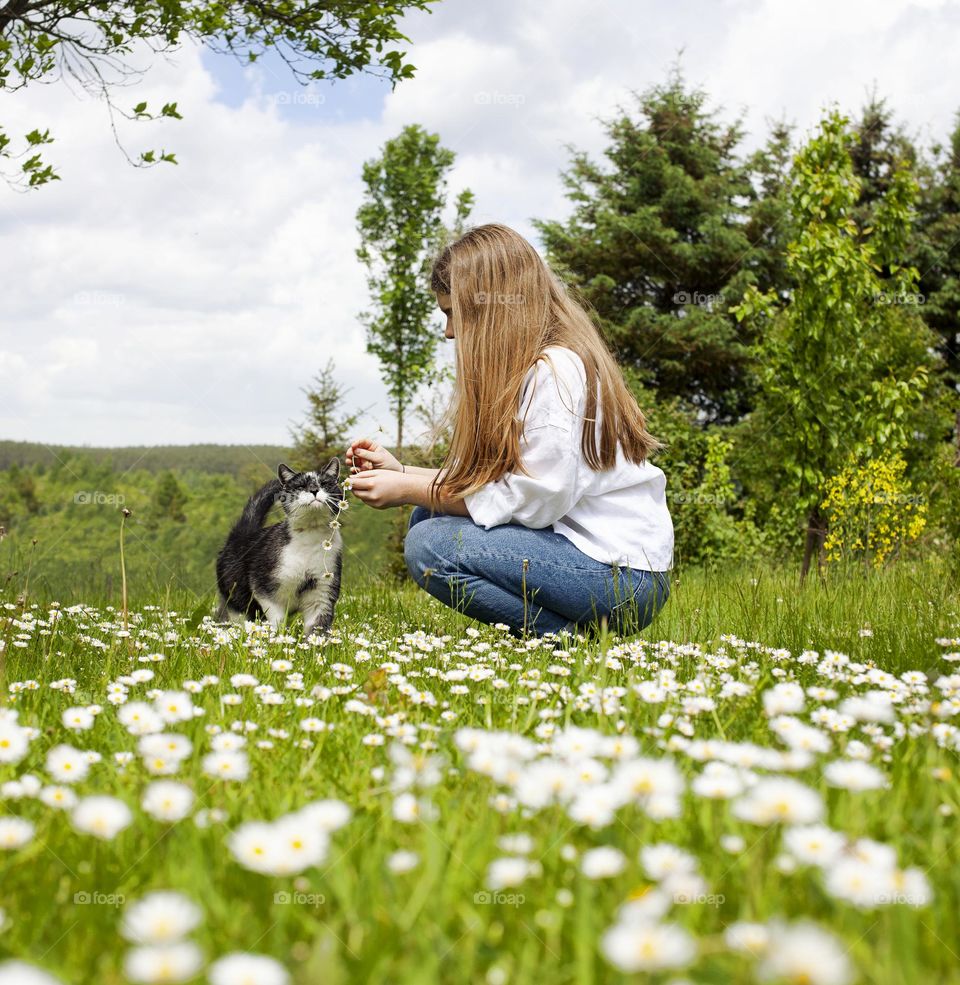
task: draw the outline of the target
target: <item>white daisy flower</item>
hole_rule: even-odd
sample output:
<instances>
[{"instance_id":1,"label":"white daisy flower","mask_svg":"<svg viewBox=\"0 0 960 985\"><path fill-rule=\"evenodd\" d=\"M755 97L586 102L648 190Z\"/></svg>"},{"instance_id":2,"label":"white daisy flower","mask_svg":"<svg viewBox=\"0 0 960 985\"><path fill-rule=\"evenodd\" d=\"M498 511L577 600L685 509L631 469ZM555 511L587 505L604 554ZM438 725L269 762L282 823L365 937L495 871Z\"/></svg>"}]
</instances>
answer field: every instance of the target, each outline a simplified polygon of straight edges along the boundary
<instances>
[{"instance_id":1,"label":"white daisy flower","mask_svg":"<svg viewBox=\"0 0 960 985\"><path fill-rule=\"evenodd\" d=\"M35 832L34 824L23 818L11 816L0 817L0 850L16 850L31 841Z\"/></svg>"},{"instance_id":2,"label":"white daisy flower","mask_svg":"<svg viewBox=\"0 0 960 985\"><path fill-rule=\"evenodd\" d=\"M288 985L290 977L285 968L275 960L266 956L242 952L236 952L224 956L213 963L209 968L207 974L211 985Z\"/></svg>"},{"instance_id":3,"label":"white daisy flower","mask_svg":"<svg viewBox=\"0 0 960 985\"><path fill-rule=\"evenodd\" d=\"M73 783L83 780L88 772L90 762L84 750L77 749L69 745L61 744L49 749L46 759L46 769L53 779L61 783Z\"/></svg>"},{"instance_id":4,"label":"white daisy flower","mask_svg":"<svg viewBox=\"0 0 960 985\"><path fill-rule=\"evenodd\" d=\"M145 788L142 803L143 811L157 820L167 822L178 822L189 814L195 800L193 790L188 786L179 782L161 780L152 782Z\"/></svg>"},{"instance_id":5,"label":"white daisy flower","mask_svg":"<svg viewBox=\"0 0 960 985\"><path fill-rule=\"evenodd\" d=\"M203 965L202 953L197 945L189 941L183 941L172 944L136 947L129 950L124 959L124 975L130 981L139 985L154 985L154 983L177 983L189 981L198 975Z\"/></svg>"},{"instance_id":6,"label":"white daisy flower","mask_svg":"<svg viewBox=\"0 0 960 985\"><path fill-rule=\"evenodd\" d=\"M601 939L600 948L606 960L624 973L648 971L652 972L685 966L693 961L696 955L696 943L687 931L676 925L650 922L646 923L618 923L606 931Z\"/></svg>"},{"instance_id":7,"label":"white daisy flower","mask_svg":"<svg viewBox=\"0 0 960 985\"><path fill-rule=\"evenodd\" d=\"M181 893L170 891L157 891L127 905L124 912L120 933L127 940L135 944L169 944L180 940L196 928L202 920L202 912L194 902Z\"/></svg>"},{"instance_id":8,"label":"white daisy flower","mask_svg":"<svg viewBox=\"0 0 960 985\"><path fill-rule=\"evenodd\" d=\"M73 809L71 818L74 828L82 833L90 834L103 840L111 840L132 823L133 817L129 807L122 801L113 797L100 795L82 798Z\"/></svg>"}]
</instances>

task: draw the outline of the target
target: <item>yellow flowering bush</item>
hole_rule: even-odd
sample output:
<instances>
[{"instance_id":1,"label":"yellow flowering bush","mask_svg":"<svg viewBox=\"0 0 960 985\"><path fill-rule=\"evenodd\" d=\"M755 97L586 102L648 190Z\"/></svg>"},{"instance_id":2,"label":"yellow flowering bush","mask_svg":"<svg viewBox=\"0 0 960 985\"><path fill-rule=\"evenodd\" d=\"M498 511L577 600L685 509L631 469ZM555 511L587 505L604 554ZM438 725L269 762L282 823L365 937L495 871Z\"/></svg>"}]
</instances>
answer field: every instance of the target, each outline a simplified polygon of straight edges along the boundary
<instances>
[{"instance_id":1,"label":"yellow flowering bush","mask_svg":"<svg viewBox=\"0 0 960 985\"><path fill-rule=\"evenodd\" d=\"M853 463L829 480L826 486L823 508L828 520L828 533L824 544L827 560L833 562L852 556L877 569L898 553L902 545L916 540L926 525L927 508L923 496L914 492L909 481L905 476L906 462L899 456L870 459L865 464Z\"/></svg>"}]
</instances>

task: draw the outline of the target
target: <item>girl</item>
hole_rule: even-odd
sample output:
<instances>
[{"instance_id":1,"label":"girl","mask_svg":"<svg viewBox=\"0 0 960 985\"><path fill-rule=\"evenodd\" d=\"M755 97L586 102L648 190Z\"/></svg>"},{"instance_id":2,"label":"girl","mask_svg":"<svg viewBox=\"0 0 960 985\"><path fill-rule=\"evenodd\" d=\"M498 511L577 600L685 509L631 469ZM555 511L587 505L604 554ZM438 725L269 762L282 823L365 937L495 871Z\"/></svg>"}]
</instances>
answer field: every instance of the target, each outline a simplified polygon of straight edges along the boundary
<instances>
[{"instance_id":1,"label":"girl","mask_svg":"<svg viewBox=\"0 0 960 985\"><path fill-rule=\"evenodd\" d=\"M674 532L665 499L665 476L647 458L659 445L646 429L644 418L592 320L571 298L528 241L502 224L475 227L443 250L434 264L431 284L446 320L446 338L455 340L456 378L451 412L452 439L443 469L408 467L371 439L356 440L346 452L353 494L375 508L415 505L405 543L406 564L417 583L440 601L484 622L506 624L515 634L577 631L604 621L613 632L627 633L647 625L668 597Z\"/></svg>"}]
</instances>

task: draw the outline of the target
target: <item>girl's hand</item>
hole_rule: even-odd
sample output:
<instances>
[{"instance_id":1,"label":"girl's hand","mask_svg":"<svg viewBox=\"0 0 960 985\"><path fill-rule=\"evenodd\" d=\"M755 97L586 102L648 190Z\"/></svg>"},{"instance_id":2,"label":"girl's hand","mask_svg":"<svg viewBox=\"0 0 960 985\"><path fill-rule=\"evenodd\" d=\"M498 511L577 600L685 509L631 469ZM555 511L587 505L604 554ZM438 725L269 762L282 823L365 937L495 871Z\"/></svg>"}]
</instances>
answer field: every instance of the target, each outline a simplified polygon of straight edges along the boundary
<instances>
[{"instance_id":1,"label":"girl's hand","mask_svg":"<svg viewBox=\"0 0 960 985\"><path fill-rule=\"evenodd\" d=\"M369 438L355 439L346 452L346 463L351 472L359 472L376 469L399 472L403 472L403 468L398 459L382 446Z\"/></svg>"},{"instance_id":2,"label":"girl's hand","mask_svg":"<svg viewBox=\"0 0 960 985\"><path fill-rule=\"evenodd\" d=\"M409 502L410 482L411 476L390 469L369 469L350 476L347 485L355 496L368 505L376 509L383 509L403 505Z\"/></svg>"}]
</instances>

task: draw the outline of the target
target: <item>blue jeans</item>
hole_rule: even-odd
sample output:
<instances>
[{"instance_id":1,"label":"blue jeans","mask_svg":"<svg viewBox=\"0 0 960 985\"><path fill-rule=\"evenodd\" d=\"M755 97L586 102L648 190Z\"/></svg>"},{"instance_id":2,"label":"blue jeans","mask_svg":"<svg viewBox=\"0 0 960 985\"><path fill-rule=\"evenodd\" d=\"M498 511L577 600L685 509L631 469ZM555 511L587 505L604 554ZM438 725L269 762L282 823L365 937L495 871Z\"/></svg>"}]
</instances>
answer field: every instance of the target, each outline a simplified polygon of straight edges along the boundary
<instances>
[{"instance_id":1,"label":"blue jeans","mask_svg":"<svg viewBox=\"0 0 960 985\"><path fill-rule=\"evenodd\" d=\"M593 560L552 529L533 529L511 524L486 530L467 518L437 514L418 506L412 513L405 543L405 560L415 582L441 602L481 622L506 624L514 634L531 633L537 635L565 630L578 632L605 620L610 631L624 636L648 625L670 595L668 573L621 567Z\"/></svg>"}]
</instances>

